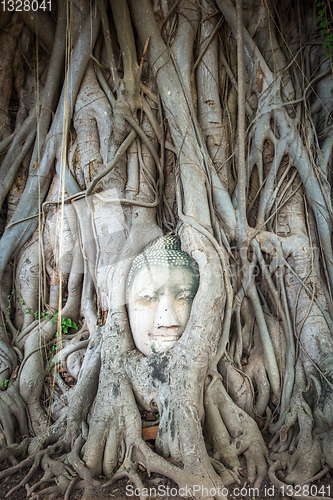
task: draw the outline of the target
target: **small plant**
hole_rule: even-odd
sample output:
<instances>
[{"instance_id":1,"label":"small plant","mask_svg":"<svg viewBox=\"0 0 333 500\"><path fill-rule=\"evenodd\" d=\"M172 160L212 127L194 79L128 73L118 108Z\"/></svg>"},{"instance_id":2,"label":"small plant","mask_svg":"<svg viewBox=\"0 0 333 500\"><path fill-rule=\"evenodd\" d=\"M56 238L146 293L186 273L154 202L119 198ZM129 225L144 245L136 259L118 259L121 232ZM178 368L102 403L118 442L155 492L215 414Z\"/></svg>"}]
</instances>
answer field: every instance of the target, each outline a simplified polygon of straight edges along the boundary
<instances>
[{"instance_id":1,"label":"small plant","mask_svg":"<svg viewBox=\"0 0 333 500\"><path fill-rule=\"evenodd\" d=\"M67 334L69 328L73 328L77 330L78 328L75 322L70 319L72 318L68 318L66 319L62 318L61 325L61 331L62 333ZM58 318L58 313L55 313L53 316L52 321L52 325ZM57 332L56 337L58 334Z\"/></svg>"},{"instance_id":2,"label":"small plant","mask_svg":"<svg viewBox=\"0 0 333 500\"><path fill-rule=\"evenodd\" d=\"M42 312L36 311L33 313L36 320L42 319L47 321L50 318L52 318L52 326L58 319L58 313L49 313L45 308ZM61 334L67 334L70 328L75 328L73 329L78 330L76 323L70 318L62 318L61 323ZM49 370L51 370L51 368L55 354L59 347L58 348L55 342L52 347L48 352L49 364L50 365ZM6 322L10 319L11 306L11 302L15 292L14 288L7 297L8 299L8 303L6 315ZM30 314L31 310L26 304L21 294L17 293L18 299L21 305L25 307L25 314ZM1 387L7 388L9 381L7 378L5 381L0 384L0 388ZM58 337L58 332L56 332L55 337Z\"/></svg>"},{"instance_id":3,"label":"small plant","mask_svg":"<svg viewBox=\"0 0 333 500\"><path fill-rule=\"evenodd\" d=\"M1 387L3 387L7 388L9 381L9 379L5 379L5 381L0 384Z\"/></svg>"},{"instance_id":4,"label":"small plant","mask_svg":"<svg viewBox=\"0 0 333 500\"><path fill-rule=\"evenodd\" d=\"M8 301L7 309L6 314L6 324L10 318L11 309L11 305L12 299L14 295L15 291L13 288L9 295L7 295ZM30 308L27 306L26 305L21 295L19 293L17 294L20 304L24 306L25 306L25 314L31 313L30 312Z\"/></svg>"},{"instance_id":5,"label":"small plant","mask_svg":"<svg viewBox=\"0 0 333 500\"><path fill-rule=\"evenodd\" d=\"M36 320L43 319L47 320L50 316L50 313L46 313L48 312L44 309L39 315L38 311L34 312L34 315Z\"/></svg>"},{"instance_id":6,"label":"small plant","mask_svg":"<svg viewBox=\"0 0 333 500\"><path fill-rule=\"evenodd\" d=\"M12 290L10 294L6 297L8 297L8 304L6 314L6 324L9 319L10 317L11 306L11 302L14 292L14 290Z\"/></svg>"},{"instance_id":7,"label":"small plant","mask_svg":"<svg viewBox=\"0 0 333 500\"><path fill-rule=\"evenodd\" d=\"M19 301L22 306L25 306L25 314L29 314L31 311L31 310L26 304L23 299L22 295L18 292L17 295ZM11 291L14 292L14 291L15 290Z\"/></svg>"},{"instance_id":8,"label":"small plant","mask_svg":"<svg viewBox=\"0 0 333 500\"><path fill-rule=\"evenodd\" d=\"M58 318L58 313L51 314L45 309L41 312L36 311L33 313L36 320L42 319L47 320L52 316L52 323L53 325ZM69 318L65 319L63 317L61 324L61 332L67 335L69 328L73 328L77 330L78 328L74 321ZM8 321L10 317L11 305L11 301L15 292L14 288L8 296L8 303L6 316ZM17 296L19 301L22 306L25 306L25 314L30 314L31 310L26 304L21 294L18 291Z\"/></svg>"},{"instance_id":9,"label":"small plant","mask_svg":"<svg viewBox=\"0 0 333 500\"><path fill-rule=\"evenodd\" d=\"M62 333L67 334L69 328L73 328L77 330L78 328L76 324L69 318L66 319L66 321L63 317L61 325L61 329Z\"/></svg>"},{"instance_id":10,"label":"small plant","mask_svg":"<svg viewBox=\"0 0 333 500\"><path fill-rule=\"evenodd\" d=\"M57 350L59 350L59 348L55 343L51 346L53 347L48 351L49 360L49 364L52 365L53 361L55 355ZM49 368L49 372L51 369L51 365Z\"/></svg>"},{"instance_id":11,"label":"small plant","mask_svg":"<svg viewBox=\"0 0 333 500\"><path fill-rule=\"evenodd\" d=\"M327 5L325 5L325 1L320 1L316 4L319 9L317 14L318 16L316 21L321 28L320 35L326 39L323 43L323 48L328 50L324 57L327 58L331 58L333 54L333 33L330 33L329 23L327 19ZM328 0L326 1L330 2L333 0ZM330 10L330 5L329 8Z\"/></svg>"},{"instance_id":12,"label":"small plant","mask_svg":"<svg viewBox=\"0 0 333 500\"><path fill-rule=\"evenodd\" d=\"M72 328L78 330L76 323L69 318L65 319L66 318L62 318L61 325L61 331L63 334L67 334L69 329ZM49 358L49 364L52 365L53 363L53 359L59 347L54 343L52 347L48 352ZM59 313L55 313L53 316L52 321L52 325L57 320L58 314ZM56 332L55 337L58 337L58 332ZM51 366L50 365L49 370L50 371L51 370Z\"/></svg>"}]
</instances>

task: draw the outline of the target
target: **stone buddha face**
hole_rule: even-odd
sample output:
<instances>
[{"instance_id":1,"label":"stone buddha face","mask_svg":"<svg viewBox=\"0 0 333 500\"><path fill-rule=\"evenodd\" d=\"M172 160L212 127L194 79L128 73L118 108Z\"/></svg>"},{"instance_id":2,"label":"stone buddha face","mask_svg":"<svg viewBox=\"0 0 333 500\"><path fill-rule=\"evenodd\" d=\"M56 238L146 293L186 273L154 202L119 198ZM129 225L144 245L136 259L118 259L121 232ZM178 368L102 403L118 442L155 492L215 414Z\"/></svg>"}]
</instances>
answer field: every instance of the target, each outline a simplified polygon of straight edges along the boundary
<instances>
[{"instance_id":1,"label":"stone buddha face","mask_svg":"<svg viewBox=\"0 0 333 500\"><path fill-rule=\"evenodd\" d=\"M180 251L180 240L174 236L163 236L151 242L133 262L127 281L127 304L130 324L135 345L146 356L165 351L174 346L183 333L190 315L193 298L197 291L199 280L194 261L188 254Z\"/></svg>"}]
</instances>

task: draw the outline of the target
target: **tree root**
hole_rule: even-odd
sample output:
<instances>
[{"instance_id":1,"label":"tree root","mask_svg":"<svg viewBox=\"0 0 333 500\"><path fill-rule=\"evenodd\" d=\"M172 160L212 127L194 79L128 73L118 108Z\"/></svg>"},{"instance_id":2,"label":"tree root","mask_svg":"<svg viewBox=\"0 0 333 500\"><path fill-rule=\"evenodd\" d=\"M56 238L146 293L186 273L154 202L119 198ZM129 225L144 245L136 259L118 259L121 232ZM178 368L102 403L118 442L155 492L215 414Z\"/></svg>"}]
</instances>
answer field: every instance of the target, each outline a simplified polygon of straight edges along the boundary
<instances>
[{"instance_id":1,"label":"tree root","mask_svg":"<svg viewBox=\"0 0 333 500\"><path fill-rule=\"evenodd\" d=\"M212 457L211 462L215 471L218 473L221 478L224 485L227 486L236 482L237 484L241 484L239 477L239 473L235 467L232 471L231 469L227 469L221 462L213 458Z\"/></svg>"},{"instance_id":2,"label":"tree root","mask_svg":"<svg viewBox=\"0 0 333 500\"><path fill-rule=\"evenodd\" d=\"M281 443L286 442L290 436L290 432L294 431L295 437L295 430L299 425L299 431L297 435L297 446L296 450L292 455L286 451L282 453L283 449L281 446L278 453L270 455L272 459L277 459L287 467L287 474L284 479L285 483L297 485L306 482L320 470L322 466L321 463L322 449L319 436L314 431L314 420L311 409L303 398L304 384L304 373L301 368L300 362L298 362L296 373L296 384L294 390L294 394L291 400L291 407L285 418L284 424L280 432L280 437ZM293 443L293 437L290 442Z\"/></svg>"},{"instance_id":3,"label":"tree root","mask_svg":"<svg viewBox=\"0 0 333 500\"><path fill-rule=\"evenodd\" d=\"M7 494L7 497L25 485L28 497L32 500L45 496L51 500L61 495L68 499L71 492L74 488L84 489L82 500L88 500L92 498L93 491L93 487L100 486L100 482L92 479L90 472L79 457L79 454L84 443L84 440L81 435L75 442L71 452L60 457L62 458L56 460L51 458L52 454L65 451L67 444L63 441L50 446L46 449L33 454L15 467L13 467L9 470L14 473L21 468L33 462L31 469L21 482ZM30 488L28 484L29 479L33 476L40 465L45 472L42 478ZM50 486L44 487L50 483L57 483ZM37 489L44 486L42 490ZM11 474L6 474L5 477Z\"/></svg>"},{"instance_id":4,"label":"tree root","mask_svg":"<svg viewBox=\"0 0 333 500\"><path fill-rule=\"evenodd\" d=\"M38 495L48 495L50 499L55 498L59 495L65 493L73 477L74 474L71 468L62 463L63 458L60 460L51 459L49 455L46 453L42 456L41 465L45 472L41 480L28 489L28 496L34 498ZM57 484L36 492L37 488L48 483L54 482L55 480Z\"/></svg>"},{"instance_id":5,"label":"tree root","mask_svg":"<svg viewBox=\"0 0 333 500\"><path fill-rule=\"evenodd\" d=\"M20 482L20 483L10 490L6 495L6 497L8 497L14 493L16 491L22 487L26 485L28 486L28 482L33 476L38 469L40 464L40 455L37 455L30 470L26 475Z\"/></svg>"},{"instance_id":6,"label":"tree root","mask_svg":"<svg viewBox=\"0 0 333 500\"><path fill-rule=\"evenodd\" d=\"M10 458L11 457L19 457L25 455L28 449L29 443L31 442L31 438L27 437L25 438L24 438L22 442L18 444L12 444L1 449L0 450L0 461L3 461Z\"/></svg>"},{"instance_id":7,"label":"tree root","mask_svg":"<svg viewBox=\"0 0 333 500\"><path fill-rule=\"evenodd\" d=\"M69 464L73 469L78 476L84 481L84 492L81 500L88 500L91 498L93 491L93 486L94 484L90 470L86 467L84 463L80 458L80 454L82 447L85 442L84 438L80 435L76 440L74 444L70 453L66 456L65 462ZM67 490L70 486L69 484Z\"/></svg>"},{"instance_id":8,"label":"tree root","mask_svg":"<svg viewBox=\"0 0 333 500\"><path fill-rule=\"evenodd\" d=\"M326 466L317 474L312 477L306 481L305 481L302 483L300 483L300 486L317 481L323 477L330 471L330 467Z\"/></svg>"},{"instance_id":9,"label":"tree root","mask_svg":"<svg viewBox=\"0 0 333 500\"><path fill-rule=\"evenodd\" d=\"M13 475L32 463L34 468L35 462L41 462L43 457L47 455L51 455L65 450L67 446L65 439L56 443L47 447L47 449L35 452L31 454L25 459L19 463L10 468L8 468L0 472L0 480ZM30 441L30 437L26 439L19 445L12 445L4 450L6 453L4 458L9 458L15 454L20 455L27 450L26 448Z\"/></svg>"},{"instance_id":10,"label":"tree root","mask_svg":"<svg viewBox=\"0 0 333 500\"><path fill-rule=\"evenodd\" d=\"M14 440L15 427L14 423L17 422L21 436L25 436L29 434L28 425L26 407L18 390L16 382L10 384L9 388L6 391L0 392L0 420L5 438L8 445L13 444Z\"/></svg>"},{"instance_id":11,"label":"tree root","mask_svg":"<svg viewBox=\"0 0 333 500\"><path fill-rule=\"evenodd\" d=\"M326 433L322 436L322 444L323 454L327 463L328 463L331 468L333 468L333 452L332 447L333 433L333 429L330 429L330 431Z\"/></svg>"},{"instance_id":12,"label":"tree root","mask_svg":"<svg viewBox=\"0 0 333 500\"><path fill-rule=\"evenodd\" d=\"M333 499L329 497L319 496L310 496L305 494L303 495L300 494L299 490L294 488L289 484L284 483L277 478L275 474L277 471L283 469L283 465L280 461L276 461L275 463L270 466L268 473L269 478L273 485L279 489L282 494L290 496L300 500L331 500ZM301 483L304 484L306 483Z\"/></svg>"},{"instance_id":13,"label":"tree root","mask_svg":"<svg viewBox=\"0 0 333 500\"><path fill-rule=\"evenodd\" d=\"M125 477L127 477L134 483L135 487L139 489L140 492L142 492L144 487L142 481L137 473L138 467L138 463L132 461L131 457L133 448L133 446L130 446L126 453L124 462L112 478L103 485L102 488L106 488L108 486L112 484L116 481ZM140 500L147 500L148 495L140 494Z\"/></svg>"},{"instance_id":14,"label":"tree root","mask_svg":"<svg viewBox=\"0 0 333 500\"><path fill-rule=\"evenodd\" d=\"M208 405L219 412L219 419L215 420L215 425L214 436L217 436L216 451L213 458L224 460L233 468L237 465L236 457L243 452L247 461L248 477L249 481L255 483L254 486L259 488L266 475L267 469L268 451L258 427L255 421L245 412L238 407L232 400L225 389L221 379L216 379L212 382L208 383L206 388L205 403L206 410ZM226 436L224 431L222 441L218 444L218 439L221 435L220 428L221 425L226 427L230 435L229 443L226 442ZM207 422L208 427L212 422Z\"/></svg>"},{"instance_id":15,"label":"tree root","mask_svg":"<svg viewBox=\"0 0 333 500\"><path fill-rule=\"evenodd\" d=\"M71 481L66 491L64 498L64 500L69 500L70 495L73 490L77 484L80 480L80 478L78 477L74 477Z\"/></svg>"},{"instance_id":16,"label":"tree root","mask_svg":"<svg viewBox=\"0 0 333 500\"><path fill-rule=\"evenodd\" d=\"M254 390L250 378L234 366L230 359L225 356L220 361L217 368L223 377L223 379L227 381L227 390L235 403L253 418L256 417L253 408Z\"/></svg>"}]
</instances>

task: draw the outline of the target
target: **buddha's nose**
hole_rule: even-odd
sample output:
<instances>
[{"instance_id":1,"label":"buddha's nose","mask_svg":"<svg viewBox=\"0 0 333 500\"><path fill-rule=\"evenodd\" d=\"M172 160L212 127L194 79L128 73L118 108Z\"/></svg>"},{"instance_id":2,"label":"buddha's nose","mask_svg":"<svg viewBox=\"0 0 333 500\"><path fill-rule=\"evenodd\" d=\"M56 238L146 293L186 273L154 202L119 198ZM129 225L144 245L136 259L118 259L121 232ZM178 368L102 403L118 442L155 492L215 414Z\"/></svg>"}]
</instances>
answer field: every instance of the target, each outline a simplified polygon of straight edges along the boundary
<instances>
[{"instance_id":1,"label":"buddha's nose","mask_svg":"<svg viewBox=\"0 0 333 500\"><path fill-rule=\"evenodd\" d=\"M155 324L156 328L163 328L178 327L180 326L180 322L171 297L167 294L165 294L160 297L158 305L156 312L155 320Z\"/></svg>"}]
</instances>

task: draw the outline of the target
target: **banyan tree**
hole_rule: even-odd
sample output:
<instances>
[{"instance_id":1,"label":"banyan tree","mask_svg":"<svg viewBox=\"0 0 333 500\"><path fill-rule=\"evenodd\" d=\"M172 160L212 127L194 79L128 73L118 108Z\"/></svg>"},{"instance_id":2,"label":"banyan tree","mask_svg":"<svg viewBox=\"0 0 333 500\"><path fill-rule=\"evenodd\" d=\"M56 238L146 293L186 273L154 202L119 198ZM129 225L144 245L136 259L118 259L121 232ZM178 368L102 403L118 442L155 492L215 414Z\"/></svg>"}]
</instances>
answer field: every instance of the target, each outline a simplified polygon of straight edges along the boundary
<instances>
[{"instance_id":1,"label":"banyan tree","mask_svg":"<svg viewBox=\"0 0 333 500\"><path fill-rule=\"evenodd\" d=\"M83 488L83 499L89 499L95 486L125 476L140 488L139 467L171 479L181 488L199 484L210 491L239 482L241 464L246 464L248 481L258 487L267 476L276 487L309 484L333 469L333 304L332 198L333 87L330 1L251 0L54 0L25 3L18 13L16 2L2 2L0 42L0 137L1 218L0 261L1 292L0 361L0 457L6 464L1 479L24 468L26 474L18 487L27 484L30 497L68 498L75 488ZM142 436L143 412L153 414L158 430L153 448ZM39 466L46 474L32 488L29 481ZM196 498L226 498L218 492Z\"/></svg>"}]
</instances>

